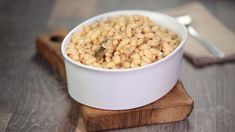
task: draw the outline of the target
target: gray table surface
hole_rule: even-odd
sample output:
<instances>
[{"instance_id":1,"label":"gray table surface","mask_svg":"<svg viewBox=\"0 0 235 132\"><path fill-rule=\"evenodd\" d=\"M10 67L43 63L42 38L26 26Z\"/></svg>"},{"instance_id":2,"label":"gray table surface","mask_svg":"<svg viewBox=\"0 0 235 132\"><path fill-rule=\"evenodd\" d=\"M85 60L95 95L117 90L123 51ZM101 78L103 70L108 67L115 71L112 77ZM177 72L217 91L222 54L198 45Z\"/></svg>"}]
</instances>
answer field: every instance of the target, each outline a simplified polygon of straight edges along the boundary
<instances>
[{"instance_id":1,"label":"gray table surface","mask_svg":"<svg viewBox=\"0 0 235 132\"><path fill-rule=\"evenodd\" d=\"M4 131L9 132L32 132L75 131L77 119L78 119L76 103L71 99L67 93L66 86L64 82L60 80L45 61L39 57L35 55L35 37L40 33L49 29L51 24L49 21L52 10L56 1L44 0L18 0L12 1L4 0L0 0L0 132ZM142 132L146 132L150 131L155 132L159 131L164 132L182 132L186 131L193 132L230 132L235 131L235 63L229 63L209 66L202 68L196 68L184 59L182 64L182 68L180 77L189 93L195 101L195 107L191 115L186 120L178 122L165 124L139 127L135 128L116 130L122 132L134 132L138 131ZM118 9L137 9L160 10L178 6L194 0L176 0L172 1L158 0L101 0L97 2L93 0L86 1L80 0L83 9L88 9L89 5L83 3L93 3L98 12L93 12L94 15L98 13ZM235 33L235 1L209 0L207 1L201 1L209 10L213 14ZM65 26L72 27L74 23L70 23Z\"/></svg>"}]
</instances>

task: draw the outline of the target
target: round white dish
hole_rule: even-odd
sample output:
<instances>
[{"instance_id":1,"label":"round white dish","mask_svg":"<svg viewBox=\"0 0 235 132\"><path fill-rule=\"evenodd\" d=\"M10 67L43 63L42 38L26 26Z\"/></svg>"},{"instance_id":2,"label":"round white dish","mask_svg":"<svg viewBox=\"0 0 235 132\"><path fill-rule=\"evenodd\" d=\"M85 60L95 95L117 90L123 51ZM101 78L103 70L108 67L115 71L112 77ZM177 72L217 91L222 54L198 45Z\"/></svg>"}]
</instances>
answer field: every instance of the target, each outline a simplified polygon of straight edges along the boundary
<instances>
[{"instance_id":1,"label":"round white dish","mask_svg":"<svg viewBox=\"0 0 235 132\"><path fill-rule=\"evenodd\" d=\"M115 11L96 16L87 20L79 25L69 32L63 41L61 48L62 53L64 57L67 78L68 90L71 97L80 103L88 106L101 109L116 110L122 110L135 108L140 107L155 101L159 99L169 92L177 82L179 76L180 68L183 52L183 47L187 38L187 31L184 25L180 24L174 18L160 13L140 10L123 10L121 11ZM77 32L81 29L82 25L84 24L88 25L98 20L118 15L142 15L150 17L150 19L154 21L160 25L165 27L176 33L180 36L182 40L179 46L170 54L164 58L160 60L150 64L141 67L126 69L104 69L88 66L77 62L71 59L66 53L66 48L69 43L72 33Z\"/></svg>"}]
</instances>

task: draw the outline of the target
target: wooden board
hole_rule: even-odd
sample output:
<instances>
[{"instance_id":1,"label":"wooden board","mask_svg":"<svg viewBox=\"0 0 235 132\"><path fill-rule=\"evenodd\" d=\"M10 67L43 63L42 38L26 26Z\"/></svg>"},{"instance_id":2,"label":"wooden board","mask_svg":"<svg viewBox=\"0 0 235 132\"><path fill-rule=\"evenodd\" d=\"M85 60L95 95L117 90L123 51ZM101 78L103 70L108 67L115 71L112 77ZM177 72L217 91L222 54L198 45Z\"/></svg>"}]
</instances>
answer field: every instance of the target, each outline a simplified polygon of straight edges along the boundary
<instances>
[{"instance_id":1,"label":"wooden board","mask_svg":"<svg viewBox=\"0 0 235 132\"><path fill-rule=\"evenodd\" d=\"M84 124L86 127L87 131L100 131L104 130L117 129L147 125L162 123L166 123L178 121L185 119L191 112L193 108L194 103L192 99L188 94L179 80L174 88L165 96L159 100L154 102L150 104L139 108L128 110L118 111L102 110L93 108L83 105L81 105L80 109L83 116ZM38 54L47 60L47 61L58 74L64 79L66 79L65 69L63 59L60 49L61 42L68 31L64 28L60 28L49 32L44 33L37 37L36 42L36 49Z\"/></svg>"}]
</instances>

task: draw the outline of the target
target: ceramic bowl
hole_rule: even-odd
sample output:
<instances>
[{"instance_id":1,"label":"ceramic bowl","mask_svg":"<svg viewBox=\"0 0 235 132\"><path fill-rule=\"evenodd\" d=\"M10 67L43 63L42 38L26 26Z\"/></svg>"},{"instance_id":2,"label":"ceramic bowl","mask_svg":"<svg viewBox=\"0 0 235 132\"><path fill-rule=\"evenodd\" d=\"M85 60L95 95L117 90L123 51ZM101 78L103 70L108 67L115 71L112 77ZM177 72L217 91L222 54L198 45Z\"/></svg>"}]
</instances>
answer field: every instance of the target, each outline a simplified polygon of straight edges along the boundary
<instances>
[{"instance_id":1,"label":"ceramic bowl","mask_svg":"<svg viewBox=\"0 0 235 132\"><path fill-rule=\"evenodd\" d=\"M174 18L167 15L155 12L139 10L125 10L121 11L115 11L99 15L89 19L84 22L80 24L69 32L63 41L61 49L64 58L67 78L68 91L71 97L80 103L88 106L101 109L116 110L122 110L135 108L143 106L153 102L159 99L165 95L171 90L178 80L183 52L183 48L187 37L187 31L185 27L181 24L177 22ZM125 69L105 69L88 66L75 61L70 58L66 53L66 47L68 46L71 36L74 32L78 32L84 24L88 25L98 20L118 15L141 15L150 17L150 19L154 21L160 25L165 27L176 33L180 36L182 40L179 46L171 53L167 56L162 59L150 64L143 66L135 68Z\"/></svg>"}]
</instances>

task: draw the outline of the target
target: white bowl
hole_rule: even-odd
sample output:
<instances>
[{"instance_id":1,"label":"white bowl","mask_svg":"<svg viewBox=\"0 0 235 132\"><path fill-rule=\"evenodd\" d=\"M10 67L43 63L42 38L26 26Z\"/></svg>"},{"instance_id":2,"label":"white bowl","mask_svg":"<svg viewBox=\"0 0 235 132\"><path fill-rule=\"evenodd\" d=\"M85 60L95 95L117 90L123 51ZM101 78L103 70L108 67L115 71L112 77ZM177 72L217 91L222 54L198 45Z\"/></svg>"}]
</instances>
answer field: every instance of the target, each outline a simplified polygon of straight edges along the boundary
<instances>
[{"instance_id":1,"label":"white bowl","mask_svg":"<svg viewBox=\"0 0 235 132\"><path fill-rule=\"evenodd\" d=\"M178 23L175 19L169 16L160 13L147 11L137 10L126 10L122 11L115 11L96 16L92 18L87 20L76 27L71 31L68 34L63 41L61 49L64 57L67 78L68 90L71 97L80 103L89 106L96 108L112 110L122 110L135 108L140 107L155 101L159 99L169 92L177 82L179 75L180 68L183 52L183 46L185 43L187 36L187 32L186 28L182 24ZM90 24L98 20L109 17L119 15L136 15L136 14L150 17L150 19L167 28L178 34L182 40L179 46L170 54L164 58L160 60L150 64L143 66L135 68L125 69L105 69L97 68L89 66L76 62L67 56L66 51L66 47L68 46L72 33L77 32L80 30L83 24Z\"/></svg>"}]
</instances>

